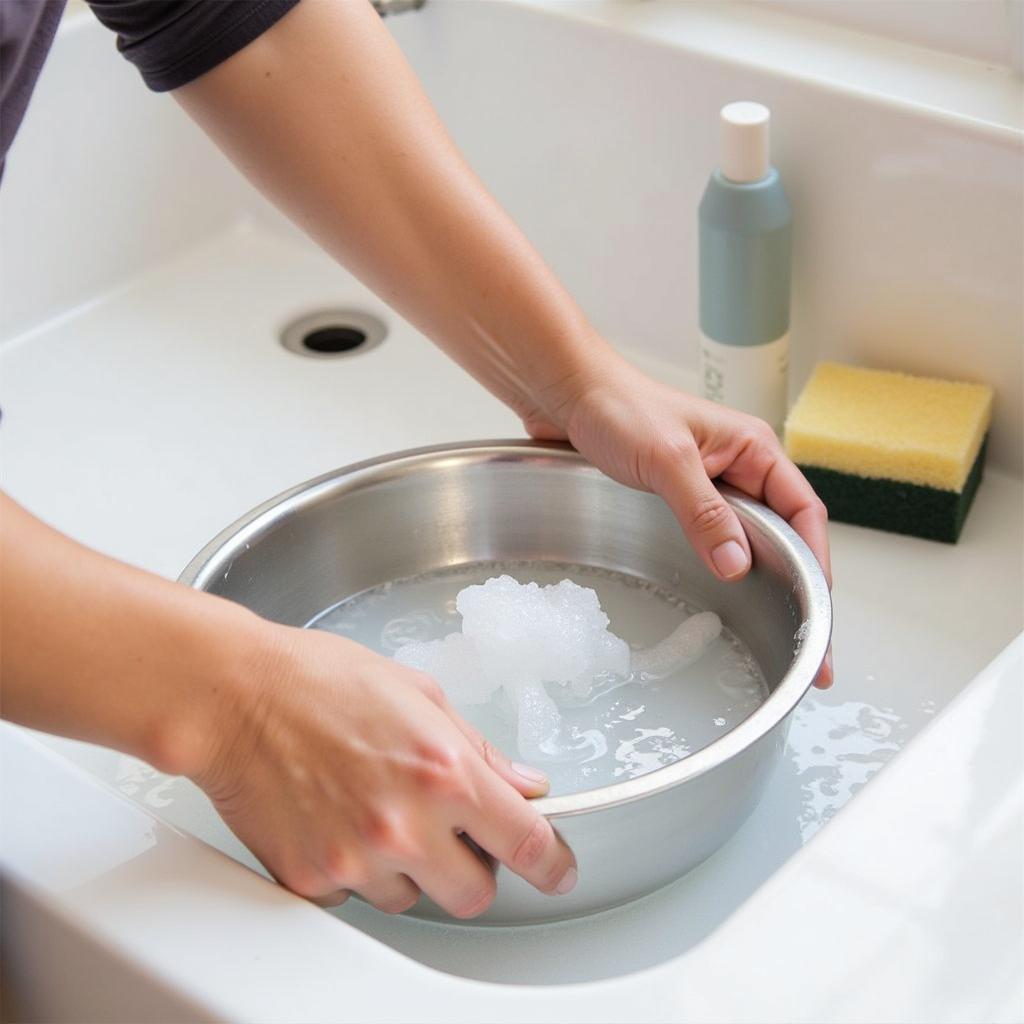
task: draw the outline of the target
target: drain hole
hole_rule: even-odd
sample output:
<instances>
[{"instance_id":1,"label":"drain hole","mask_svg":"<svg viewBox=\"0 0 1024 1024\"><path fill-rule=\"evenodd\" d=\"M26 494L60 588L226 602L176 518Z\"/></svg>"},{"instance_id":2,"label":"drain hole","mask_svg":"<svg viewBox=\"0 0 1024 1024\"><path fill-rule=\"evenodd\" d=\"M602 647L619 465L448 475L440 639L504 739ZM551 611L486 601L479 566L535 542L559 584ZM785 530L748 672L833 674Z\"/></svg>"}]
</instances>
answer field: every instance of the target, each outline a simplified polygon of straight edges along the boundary
<instances>
[{"instance_id":1,"label":"drain hole","mask_svg":"<svg viewBox=\"0 0 1024 1024\"><path fill-rule=\"evenodd\" d=\"M367 339L366 332L354 327L339 326L321 328L310 332L303 337L302 342L304 347L318 353L340 353L350 351L362 345Z\"/></svg>"},{"instance_id":2,"label":"drain hole","mask_svg":"<svg viewBox=\"0 0 1024 1024\"><path fill-rule=\"evenodd\" d=\"M281 343L288 350L299 355L315 358L331 358L368 351L380 343L388 331L381 320L364 312L349 310L327 310L303 316L286 327L281 336Z\"/></svg>"}]
</instances>

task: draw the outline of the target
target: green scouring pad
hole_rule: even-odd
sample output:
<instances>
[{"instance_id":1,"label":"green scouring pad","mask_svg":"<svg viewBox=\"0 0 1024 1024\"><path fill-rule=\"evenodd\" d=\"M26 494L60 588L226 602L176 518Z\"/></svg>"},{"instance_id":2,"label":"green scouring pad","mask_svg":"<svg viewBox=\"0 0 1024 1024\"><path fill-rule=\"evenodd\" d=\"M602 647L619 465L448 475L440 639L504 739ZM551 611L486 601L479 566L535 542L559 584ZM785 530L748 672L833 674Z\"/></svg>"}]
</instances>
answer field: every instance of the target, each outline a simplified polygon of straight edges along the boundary
<instances>
[{"instance_id":1,"label":"green scouring pad","mask_svg":"<svg viewBox=\"0 0 1024 1024\"><path fill-rule=\"evenodd\" d=\"M786 421L785 448L791 459L797 463L826 505L831 519L952 543L957 540L981 479L993 398L992 389L984 385L909 376L905 374L822 363L816 369Z\"/></svg>"}]
</instances>

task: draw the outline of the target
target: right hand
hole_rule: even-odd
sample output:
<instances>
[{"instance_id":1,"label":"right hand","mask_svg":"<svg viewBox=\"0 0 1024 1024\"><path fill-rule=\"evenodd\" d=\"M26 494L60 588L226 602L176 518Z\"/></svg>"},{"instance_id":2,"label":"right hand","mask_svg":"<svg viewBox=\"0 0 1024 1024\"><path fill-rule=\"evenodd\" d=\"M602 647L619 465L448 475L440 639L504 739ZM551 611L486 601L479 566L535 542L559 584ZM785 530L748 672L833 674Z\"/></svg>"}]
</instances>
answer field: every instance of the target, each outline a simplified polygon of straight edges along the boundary
<instances>
[{"instance_id":1,"label":"right hand","mask_svg":"<svg viewBox=\"0 0 1024 1024\"><path fill-rule=\"evenodd\" d=\"M194 777L235 833L285 887L322 905L338 905L354 891L383 912L398 913L412 907L422 891L453 916L467 919L485 911L494 898L496 886L492 865L460 837L470 837L476 846L547 894L567 893L577 878L573 853L525 797L544 795L548 784L541 773L511 763L457 715L434 680L345 639L323 632L267 625L272 640L257 670L227 697L206 764Z\"/></svg>"}]
</instances>

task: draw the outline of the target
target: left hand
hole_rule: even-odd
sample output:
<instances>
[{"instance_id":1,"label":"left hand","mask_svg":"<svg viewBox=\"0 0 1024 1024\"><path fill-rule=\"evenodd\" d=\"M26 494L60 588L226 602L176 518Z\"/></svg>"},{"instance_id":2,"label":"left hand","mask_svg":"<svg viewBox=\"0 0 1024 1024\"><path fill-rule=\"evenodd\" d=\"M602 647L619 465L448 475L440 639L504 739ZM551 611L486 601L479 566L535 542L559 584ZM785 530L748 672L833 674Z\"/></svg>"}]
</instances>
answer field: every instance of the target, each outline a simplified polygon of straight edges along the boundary
<instances>
[{"instance_id":1,"label":"left hand","mask_svg":"<svg viewBox=\"0 0 1024 1024\"><path fill-rule=\"evenodd\" d=\"M767 505L789 522L815 555L831 587L826 508L798 468L787 458L776 435L765 422L717 404L694 397L649 378L619 356L603 351L595 366L579 377L555 415L538 412L524 417L524 425L534 439L567 440L596 466L622 484L658 494L669 505L693 546L711 572L726 582L743 578L751 567L750 547L740 521L711 481L720 479ZM814 683L821 689L831 686L833 678L831 649Z\"/></svg>"}]
</instances>

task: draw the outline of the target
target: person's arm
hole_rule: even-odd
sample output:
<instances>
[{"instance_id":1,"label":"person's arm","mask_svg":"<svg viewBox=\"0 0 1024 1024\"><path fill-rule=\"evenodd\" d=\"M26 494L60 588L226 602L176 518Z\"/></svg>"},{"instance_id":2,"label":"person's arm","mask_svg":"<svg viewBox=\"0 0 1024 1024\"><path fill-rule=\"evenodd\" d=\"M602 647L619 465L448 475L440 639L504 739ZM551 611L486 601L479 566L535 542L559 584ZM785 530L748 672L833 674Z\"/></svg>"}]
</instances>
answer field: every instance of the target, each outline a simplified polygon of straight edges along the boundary
<instances>
[{"instance_id":1,"label":"person's arm","mask_svg":"<svg viewBox=\"0 0 1024 1024\"><path fill-rule=\"evenodd\" d=\"M91 551L44 525L7 496L0 493L0 711L10 721L130 752L168 773L190 776L205 790L229 825L280 881L303 896L332 905L354 890L388 913L407 909L423 890L454 915L471 916L485 910L495 891L493 872L457 835L464 830L479 846L547 893L567 892L576 876L572 855L528 800L547 791L542 774L509 762L455 714L434 681L338 636L275 625L228 601L183 587Z\"/></svg>"},{"instance_id":2,"label":"person's arm","mask_svg":"<svg viewBox=\"0 0 1024 1024\"><path fill-rule=\"evenodd\" d=\"M711 482L717 477L770 504L800 532L829 574L826 510L765 423L659 385L634 369L604 340L458 153L396 44L366 0L305 0L260 37L220 65L174 93L177 99L257 186L308 233L520 415L533 437L570 440L590 460L621 482L662 495L709 569L723 579L740 579L750 568L750 549L738 519ZM819 686L831 683L830 663L819 676Z\"/></svg>"},{"instance_id":3,"label":"person's arm","mask_svg":"<svg viewBox=\"0 0 1024 1024\"><path fill-rule=\"evenodd\" d=\"M6 495L0 492L0 709L6 718L34 728L115 748L139 757L170 774L194 775L206 760L219 723L221 694L254 673L263 639L262 621L239 605L191 590L118 562L82 546L42 523Z\"/></svg>"}]
</instances>

